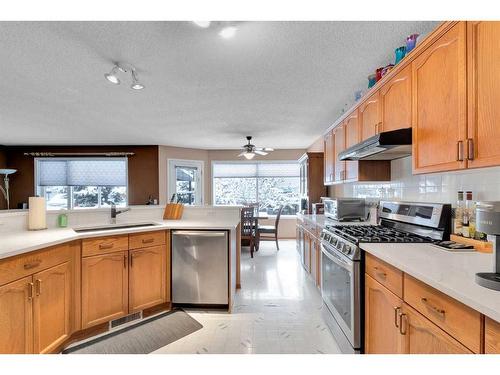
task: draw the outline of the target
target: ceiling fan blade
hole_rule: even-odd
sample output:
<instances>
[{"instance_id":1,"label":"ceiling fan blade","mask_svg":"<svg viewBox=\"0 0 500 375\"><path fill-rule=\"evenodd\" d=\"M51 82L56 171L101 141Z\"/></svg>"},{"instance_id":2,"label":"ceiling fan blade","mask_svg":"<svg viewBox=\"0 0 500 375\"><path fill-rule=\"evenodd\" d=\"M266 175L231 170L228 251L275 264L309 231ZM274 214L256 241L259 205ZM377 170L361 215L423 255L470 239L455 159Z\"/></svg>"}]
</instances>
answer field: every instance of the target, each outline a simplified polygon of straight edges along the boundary
<instances>
[{"instance_id":1,"label":"ceiling fan blade","mask_svg":"<svg viewBox=\"0 0 500 375\"><path fill-rule=\"evenodd\" d=\"M254 149L256 150L268 152L274 151L274 149L265 147L258 147Z\"/></svg>"},{"instance_id":2,"label":"ceiling fan blade","mask_svg":"<svg viewBox=\"0 0 500 375\"><path fill-rule=\"evenodd\" d=\"M264 155L262 156L269 154L266 152L258 150L254 150L254 154L255 153L259 155Z\"/></svg>"}]
</instances>

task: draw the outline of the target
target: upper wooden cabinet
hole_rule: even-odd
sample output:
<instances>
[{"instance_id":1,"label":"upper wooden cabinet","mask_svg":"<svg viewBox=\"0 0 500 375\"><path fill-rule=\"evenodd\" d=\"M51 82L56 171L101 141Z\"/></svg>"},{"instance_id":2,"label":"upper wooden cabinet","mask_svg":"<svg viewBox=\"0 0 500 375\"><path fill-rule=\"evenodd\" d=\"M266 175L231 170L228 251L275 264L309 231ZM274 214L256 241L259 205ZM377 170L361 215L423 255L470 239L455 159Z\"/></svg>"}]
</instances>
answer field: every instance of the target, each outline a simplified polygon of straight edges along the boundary
<instances>
[{"instance_id":1,"label":"upper wooden cabinet","mask_svg":"<svg viewBox=\"0 0 500 375\"><path fill-rule=\"evenodd\" d=\"M458 169L466 167L464 148L466 133L466 27L464 22L460 22L455 25L431 45L412 62L412 86L413 112L412 116L413 132L413 169L415 173L423 173Z\"/></svg>"},{"instance_id":2,"label":"upper wooden cabinet","mask_svg":"<svg viewBox=\"0 0 500 375\"><path fill-rule=\"evenodd\" d=\"M334 147L334 143L333 132L329 131L324 137L324 184L326 185L331 184L334 180L335 151Z\"/></svg>"},{"instance_id":3,"label":"upper wooden cabinet","mask_svg":"<svg viewBox=\"0 0 500 375\"><path fill-rule=\"evenodd\" d=\"M299 159L300 167L300 196L303 198L307 198L307 212L302 213L312 213L312 204L315 203L320 202L322 197L326 196L326 189L324 185L324 152L307 152Z\"/></svg>"},{"instance_id":4,"label":"upper wooden cabinet","mask_svg":"<svg viewBox=\"0 0 500 375\"><path fill-rule=\"evenodd\" d=\"M359 123L361 135L360 140L362 141L375 135L380 132L379 128L381 123L380 116L380 104L379 91L377 91L360 104L358 112L359 114Z\"/></svg>"},{"instance_id":5,"label":"upper wooden cabinet","mask_svg":"<svg viewBox=\"0 0 500 375\"><path fill-rule=\"evenodd\" d=\"M408 128L412 126L411 111L411 106L412 72L409 64L395 76L380 88L380 98L381 124L377 131L390 131L404 128Z\"/></svg>"},{"instance_id":6,"label":"upper wooden cabinet","mask_svg":"<svg viewBox=\"0 0 500 375\"><path fill-rule=\"evenodd\" d=\"M365 352L369 354L394 354L403 352L403 340L404 336L400 334L399 330L398 321L403 302L399 297L395 295L367 274L365 276Z\"/></svg>"},{"instance_id":7,"label":"upper wooden cabinet","mask_svg":"<svg viewBox=\"0 0 500 375\"><path fill-rule=\"evenodd\" d=\"M356 110L348 116L344 121L345 135L345 149L355 145L360 142L359 119L358 110ZM356 180L358 177L358 161L345 161L345 171L344 180Z\"/></svg>"},{"instance_id":8,"label":"upper wooden cabinet","mask_svg":"<svg viewBox=\"0 0 500 375\"><path fill-rule=\"evenodd\" d=\"M467 138L465 146L468 166L473 168L500 165L500 68L500 22L482 22L467 22L468 52L468 91L469 95L468 106L468 125Z\"/></svg>"},{"instance_id":9,"label":"upper wooden cabinet","mask_svg":"<svg viewBox=\"0 0 500 375\"><path fill-rule=\"evenodd\" d=\"M345 161L341 161L338 154L345 150L345 125L341 125L333 129L334 139L334 148L335 152L334 159L334 182L342 182L345 178Z\"/></svg>"}]
</instances>

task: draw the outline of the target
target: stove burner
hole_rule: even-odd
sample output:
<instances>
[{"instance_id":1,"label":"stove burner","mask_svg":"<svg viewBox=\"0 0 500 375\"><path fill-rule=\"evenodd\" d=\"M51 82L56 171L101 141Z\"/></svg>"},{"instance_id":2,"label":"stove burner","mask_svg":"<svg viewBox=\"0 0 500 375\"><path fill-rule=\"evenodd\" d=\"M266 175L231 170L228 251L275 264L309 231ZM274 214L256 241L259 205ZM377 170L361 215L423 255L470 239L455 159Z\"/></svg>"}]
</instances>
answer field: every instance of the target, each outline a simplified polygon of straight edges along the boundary
<instances>
[{"instance_id":1,"label":"stove burner","mask_svg":"<svg viewBox=\"0 0 500 375\"><path fill-rule=\"evenodd\" d=\"M386 243L416 243L429 242L430 240L416 235L404 232L381 226L377 226L371 225L367 226L361 225L358 226L354 225L339 226L339 225L326 226L326 230L336 234L341 237L356 242L370 242L377 243L381 242Z\"/></svg>"}]
</instances>

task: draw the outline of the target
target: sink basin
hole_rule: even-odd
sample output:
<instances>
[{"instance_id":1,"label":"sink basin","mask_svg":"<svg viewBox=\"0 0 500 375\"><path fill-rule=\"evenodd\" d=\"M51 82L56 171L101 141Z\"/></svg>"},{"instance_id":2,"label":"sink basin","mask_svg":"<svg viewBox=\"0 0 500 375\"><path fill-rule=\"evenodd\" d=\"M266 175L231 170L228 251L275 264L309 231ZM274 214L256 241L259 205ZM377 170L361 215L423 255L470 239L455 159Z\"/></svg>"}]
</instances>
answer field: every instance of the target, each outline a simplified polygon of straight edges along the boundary
<instances>
[{"instance_id":1,"label":"sink basin","mask_svg":"<svg viewBox=\"0 0 500 375\"><path fill-rule=\"evenodd\" d=\"M107 231L121 229L146 227L157 226L161 224L149 222L151 223L144 223L122 224L117 224L98 226L93 227L89 227L73 228L74 231L78 233L87 232Z\"/></svg>"}]
</instances>

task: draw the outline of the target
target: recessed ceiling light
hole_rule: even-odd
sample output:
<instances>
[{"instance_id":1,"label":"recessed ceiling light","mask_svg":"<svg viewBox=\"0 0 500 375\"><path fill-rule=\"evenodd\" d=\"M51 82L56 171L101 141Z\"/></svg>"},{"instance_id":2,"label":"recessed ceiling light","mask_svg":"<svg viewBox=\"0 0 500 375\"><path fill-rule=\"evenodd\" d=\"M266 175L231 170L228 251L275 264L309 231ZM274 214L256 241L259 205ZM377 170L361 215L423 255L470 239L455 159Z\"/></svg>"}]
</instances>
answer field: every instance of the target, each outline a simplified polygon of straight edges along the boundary
<instances>
[{"instance_id":1,"label":"recessed ceiling light","mask_svg":"<svg viewBox=\"0 0 500 375\"><path fill-rule=\"evenodd\" d=\"M202 28L208 28L210 26L211 22L212 21L192 21L193 23Z\"/></svg>"},{"instance_id":2,"label":"recessed ceiling light","mask_svg":"<svg viewBox=\"0 0 500 375\"><path fill-rule=\"evenodd\" d=\"M219 32L219 34L220 36L226 39L232 38L236 34L237 28L233 26L229 26L224 28Z\"/></svg>"},{"instance_id":3,"label":"recessed ceiling light","mask_svg":"<svg viewBox=\"0 0 500 375\"><path fill-rule=\"evenodd\" d=\"M116 74L118 69L118 66L115 65L110 72L104 75L106 79L110 82L114 84L120 84L120 81Z\"/></svg>"}]
</instances>

